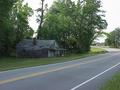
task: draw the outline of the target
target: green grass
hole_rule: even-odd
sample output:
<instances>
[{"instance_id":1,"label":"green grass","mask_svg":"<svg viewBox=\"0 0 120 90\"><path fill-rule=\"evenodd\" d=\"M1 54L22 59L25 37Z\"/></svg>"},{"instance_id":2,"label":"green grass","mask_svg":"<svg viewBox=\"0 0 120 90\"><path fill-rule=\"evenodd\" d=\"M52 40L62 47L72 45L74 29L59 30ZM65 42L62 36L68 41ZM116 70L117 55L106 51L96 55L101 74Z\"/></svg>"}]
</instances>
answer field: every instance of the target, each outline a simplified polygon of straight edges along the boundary
<instances>
[{"instance_id":1,"label":"green grass","mask_svg":"<svg viewBox=\"0 0 120 90\"><path fill-rule=\"evenodd\" d=\"M10 57L0 58L0 71L2 71L14 69L29 67L36 66L44 65L49 64L64 62L78 59L86 57L91 56L102 53L103 53L107 52L103 49L99 48L92 48L90 52L89 53L79 54L73 54L67 55L63 57L59 57L45 58L22 58Z\"/></svg>"},{"instance_id":2,"label":"green grass","mask_svg":"<svg viewBox=\"0 0 120 90\"><path fill-rule=\"evenodd\" d=\"M101 90L120 90L120 73L117 74L109 81L107 83Z\"/></svg>"},{"instance_id":3,"label":"green grass","mask_svg":"<svg viewBox=\"0 0 120 90\"><path fill-rule=\"evenodd\" d=\"M94 48L96 47L92 48L91 47L91 52L89 53L97 54L101 53L105 53L106 51L104 49L100 48Z\"/></svg>"}]
</instances>

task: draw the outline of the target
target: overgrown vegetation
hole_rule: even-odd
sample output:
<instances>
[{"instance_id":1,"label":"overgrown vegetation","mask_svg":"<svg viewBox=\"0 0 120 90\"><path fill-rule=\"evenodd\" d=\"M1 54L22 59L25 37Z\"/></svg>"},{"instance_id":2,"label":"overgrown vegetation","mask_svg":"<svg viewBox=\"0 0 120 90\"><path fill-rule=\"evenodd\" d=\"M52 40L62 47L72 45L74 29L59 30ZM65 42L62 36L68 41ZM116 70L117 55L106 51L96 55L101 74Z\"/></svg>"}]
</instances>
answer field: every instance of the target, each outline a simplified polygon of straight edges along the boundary
<instances>
[{"instance_id":1,"label":"overgrown vegetation","mask_svg":"<svg viewBox=\"0 0 120 90\"><path fill-rule=\"evenodd\" d=\"M76 53L83 52L87 52L90 50L90 46L94 39L101 33L103 29L105 29L107 25L106 20L103 19L104 15L104 11L101 10L101 4L100 0L77 0L77 3L71 0L58 0L54 2L52 6L48 11L44 18L44 23L42 28L38 29L39 33L38 32L38 37L41 39L55 39L61 46L62 47L73 52L78 52Z\"/></svg>"},{"instance_id":2,"label":"overgrown vegetation","mask_svg":"<svg viewBox=\"0 0 120 90\"><path fill-rule=\"evenodd\" d=\"M106 51L104 49L98 48L92 48L90 52L81 54L73 54L67 55L63 57L59 57L47 58L20 58L10 57L6 58L8 57L4 58L1 58L0 63L0 71L8 70L13 69L23 68L26 67L37 66L49 64L57 63L69 61L78 59L90 56L96 55L101 53L105 53Z\"/></svg>"},{"instance_id":3,"label":"overgrown vegetation","mask_svg":"<svg viewBox=\"0 0 120 90\"><path fill-rule=\"evenodd\" d=\"M15 2L15 0L0 0L0 56L4 54L4 55L8 53L9 51L9 47L11 46L11 42L10 38L12 35L12 31L13 31L10 22L11 24L9 16L9 11L10 13L11 9ZM9 42L9 46L8 44Z\"/></svg>"},{"instance_id":4,"label":"overgrown vegetation","mask_svg":"<svg viewBox=\"0 0 120 90\"><path fill-rule=\"evenodd\" d=\"M101 90L120 90L120 73L117 74L109 81L108 82Z\"/></svg>"},{"instance_id":5,"label":"overgrown vegetation","mask_svg":"<svg viewBox=\"0 0 120 90\"><path fill-rule=\"evenodd\" d=\"M11 54L11 53L15 48L17 43L21 40L26 38L30 38L32 36L33 32L33 31L28 24L28 17L32 15L32 10L29 6L28 8L28 4L23 4L23 0L0 0L0 56L7 56Z\"/></svg>"},{"instance_id":6,"label":"overgrown vegetation","mask_svg":"<svg viewBox=\"0 0 120 90\"><path fill-rule=\"evenodd\" d=\"M75 0L77 1L69 0L56 0L53 4L48 10L47 5L48 4L44 4L45 0L40 0L41 3L40 8L37 9L38 15L37 21L39 22L39 26L37 32L37 39L49 39L55 40L59 43L62 48L64 48L73 53L87 52L90 50L90 46L92 42L107 26L106 20L103 19L104 15L104 11L101 10L101 1L99 0ZM12 53L11 52L15 51L16 44L20 41L24 39L30 38L32 37L34 32L28 23L28 18L33 15L33 11L31 7L28 6L28 4L23 4L24 0L0 0L0 56L8 56Z\"/></svg>"}]
</instances>

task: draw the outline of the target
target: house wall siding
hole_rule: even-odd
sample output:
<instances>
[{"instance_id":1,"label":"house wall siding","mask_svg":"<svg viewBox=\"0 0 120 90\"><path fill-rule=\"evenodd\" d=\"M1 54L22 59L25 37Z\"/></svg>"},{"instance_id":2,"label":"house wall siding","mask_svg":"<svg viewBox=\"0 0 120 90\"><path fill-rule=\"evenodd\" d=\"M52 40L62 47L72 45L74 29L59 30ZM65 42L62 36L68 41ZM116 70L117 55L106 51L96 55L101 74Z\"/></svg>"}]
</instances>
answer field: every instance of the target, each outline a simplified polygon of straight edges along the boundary
<instances>
[{"instance_id":1,"label":"house wall siding","mask_svg":"<svg viewBox=\"0 0 120 90\"><path fill-rule=\"evenodd\" d=\"M25 51L21 51L17 52L17 55L15 56L20 57L39 57L37 58L42 57L48 57L48 50L44 49L40 50L27 50L24 52Z\"/></svg>"}]
</instances>

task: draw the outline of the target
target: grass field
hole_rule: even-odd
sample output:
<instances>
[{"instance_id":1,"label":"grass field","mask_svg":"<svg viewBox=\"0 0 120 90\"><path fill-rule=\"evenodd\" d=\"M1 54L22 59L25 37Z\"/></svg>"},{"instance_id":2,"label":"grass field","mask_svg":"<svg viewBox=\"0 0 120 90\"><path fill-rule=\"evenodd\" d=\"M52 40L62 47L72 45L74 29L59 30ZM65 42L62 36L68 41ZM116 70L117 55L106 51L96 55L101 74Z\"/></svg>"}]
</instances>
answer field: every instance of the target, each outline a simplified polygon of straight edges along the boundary
<instances>
[{"instance_id":1,"label":"grass field","mask_svg":"<svg viewBox=\"0 0 120 90\"><path fill-rule=\"evenodd\" d=\"M57 63L64 62L68 61L82 58L95 55L102 53L103 53L107 52L103 49L99 48L92 48L90 52L89 53L79 54L73 54L67 55L63 57L59 57L45 58L22 58L10 57L0 58L0 71L2 71L14 69L22 68L36 66L44 65L49 64Z\"/></svg>"},{"instance_id":2,"label":"grass field","mask_svg":"<svg viewBox=\"0 0 120 90\"><path fill-rule=\"evenodd\" d=\"M101 90L120 90L120 73L117 74L109 81L108 82Z\"/></svg>"}]
</instances>

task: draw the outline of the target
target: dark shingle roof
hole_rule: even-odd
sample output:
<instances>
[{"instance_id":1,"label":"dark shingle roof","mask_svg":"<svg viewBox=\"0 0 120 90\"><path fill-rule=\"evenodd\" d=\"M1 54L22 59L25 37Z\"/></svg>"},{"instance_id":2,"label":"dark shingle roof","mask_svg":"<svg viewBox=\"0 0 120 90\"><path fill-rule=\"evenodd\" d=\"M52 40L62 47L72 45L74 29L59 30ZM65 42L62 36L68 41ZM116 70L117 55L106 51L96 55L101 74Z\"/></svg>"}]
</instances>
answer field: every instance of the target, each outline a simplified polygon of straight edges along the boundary
<instances>
[{"instance_id":1,"label":"dark shingle roof","mask_svg":"<svg viewBox=\"0 0 120 90\"><path fill-rule=\"evenodd\" d=\"M17 48L21 48L20 47L27 49L32 49L30 48L35 49L49 48L52 49L58 48L58 46L55 40L36 40L36 45L33 45L33 40L27 39L26 39L22 41L17 44Z\"/></svg>"}]
</instances>

